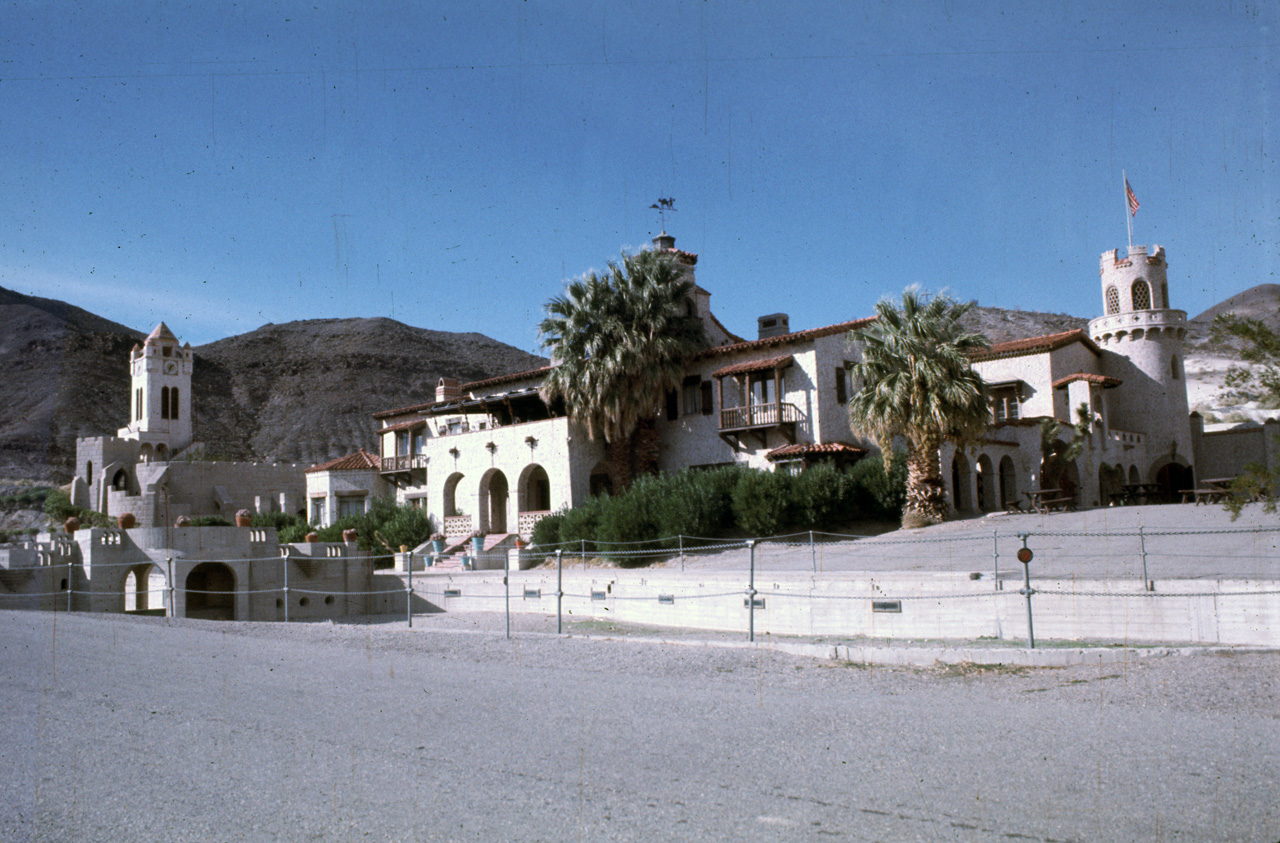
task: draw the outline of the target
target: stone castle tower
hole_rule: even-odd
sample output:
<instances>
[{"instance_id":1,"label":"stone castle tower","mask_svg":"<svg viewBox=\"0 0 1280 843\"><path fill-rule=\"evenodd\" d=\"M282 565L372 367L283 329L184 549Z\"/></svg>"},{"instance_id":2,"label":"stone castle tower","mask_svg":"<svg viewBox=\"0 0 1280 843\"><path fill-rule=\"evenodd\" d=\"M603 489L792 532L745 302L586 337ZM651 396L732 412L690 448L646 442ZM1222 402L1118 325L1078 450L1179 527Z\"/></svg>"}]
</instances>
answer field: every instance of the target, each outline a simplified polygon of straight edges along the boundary
<instances>
[{"instance_id":1,"label":"stone castle tower","mask_svg":"<svg viewBox=\"0 0 1280 843\"><path fill-rule=\"evenodd\" d=\"M1104 352L1106 370L1124 382L1124 390L1114 390L1110 413L1113 427L1146 432L1148 455L1166 454L1178 462L1191 459L1192 445L1188 415L1182 345L1186 332L1186 312L1170 308L1165 250L1156 244L1149 251L1147 246L1130 246L1126 257L1117 250L1104 251L1099 262L1104 315L1090 321L1087 333Z\"/></svg>"},{"instance_id":2,"label":"stone castle tower","mask_svg":"<svg viewBox=\"0 0 1280 843\"><path fill-rule=\"evenodd\" d=\"M131 381L131 415L129 425L117 432L121 439L139 441L153 459L162 460L190 445L193 439L193 424L191 408L191 386L193 359L189 343L182 346L167 326L161 321L145 340L142 346L135 346L130 355Z\"/></svg>"}]
</instances>

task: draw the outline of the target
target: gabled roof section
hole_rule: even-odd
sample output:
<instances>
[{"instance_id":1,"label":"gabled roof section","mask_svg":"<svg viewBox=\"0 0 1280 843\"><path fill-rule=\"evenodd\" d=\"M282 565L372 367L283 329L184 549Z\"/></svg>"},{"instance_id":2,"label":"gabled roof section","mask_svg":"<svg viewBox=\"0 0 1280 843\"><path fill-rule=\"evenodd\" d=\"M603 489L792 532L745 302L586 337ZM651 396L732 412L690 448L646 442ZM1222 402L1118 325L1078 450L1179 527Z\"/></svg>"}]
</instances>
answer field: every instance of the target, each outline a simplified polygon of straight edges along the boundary
<instances>
[{"instance_id":1,"label":"gabled roof section","mask_svg":"<svg viewBox=\"0 0 1280 843\"><path fill-rule=\"evenodd\" d=\"M810 341L815 339L858 329L874 321L875 317L867 317L827 326L800 331L752 341L745 341L709 349L698 356L703 358L759 349L782 346L794 343Z\"/></svg>"},{"instance_id":2,"label":"gabled roof section","mask_svg":"<svg viewBox=\"0 0 1280 843\"><path fill-rule=\"evenodd\" d=\"M745 342L745 339L728 330L713 313L708 313L708 315L713 324L722 331L735 343Z\"/></svg>"},{"instance_id":3,"label":"gabled roof section","mask_svg":"<svg viewBox=\"0 0 1280 843\"><path fill-rule=\"evenodd\" d=\"M380 466L380 458L360 448L357 452L309 468L303 473L315 473L327 471L379 470Z\"/></svg>"},{"instance_id":4,"label":"gabled roof section","mask_svg":"<svg viewBox=\"0 0 1280 843\"><path fill-rule=\"evenodd\" d=\"M1084 329L1075 329L1070 331L1006 342L997 344L971 354L970 358L973 362L977 362L1051 352L1075 343L1080 342L1095 355L1100 356L1101 350L1088 336Z\"/></svg>"},{"instance_id":5,"label":"gabled roof section","mask_svg":"<svg viewBox=\"0 0 1280 843\"><path fill-rule=\"evenodd\" d=\"M794 361L792 354L774 357L764 358L742 362L721 368L712 373L712 377L720 378L725 376L778 369L792 365Z\"/></svg>"},{"instance_id":6,"label":"gabled roof section","mask_svg":"<svg viewBox=\"0 0 1280 843\"><path fill-rule=\"evenodd\" d=\"M1093 373L1077 372L1052 382L1052 387L1056 389L1063 388L1075 381L1084 381L1107 388L1113 388L1122 385L1122 379Z\"/></svg>"}]
</instances>

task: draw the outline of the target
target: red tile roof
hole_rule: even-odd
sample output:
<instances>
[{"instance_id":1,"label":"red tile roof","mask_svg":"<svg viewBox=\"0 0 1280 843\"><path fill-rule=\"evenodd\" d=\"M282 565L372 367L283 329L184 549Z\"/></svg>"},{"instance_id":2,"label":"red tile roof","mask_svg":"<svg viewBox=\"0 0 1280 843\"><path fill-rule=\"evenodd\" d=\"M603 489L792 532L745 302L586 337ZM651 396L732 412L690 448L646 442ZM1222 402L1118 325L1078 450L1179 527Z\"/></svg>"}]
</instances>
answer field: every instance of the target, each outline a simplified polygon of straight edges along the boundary
<instances>
[{"instance_id":1,"label":"red tile roof","mask_svg":"<svg viewBox=\"0 0 1280 843\"><path fill-rule=\"evenodd\" d=\"M772 370L789 366L793 363L793 355L785 355L774 357L764 358L742 362L721 368L712 373L712 377L718 378L730 375Z\"/></svg>"},{"instance_id":2,"label":"red tile roof","mask_svg":"<svg viewBox=\"0 0 1280 843\"><path fill-rule=\"evenodd\" d=\"M782 458L814 454L836 454L861 455L866 453L866 449L854 446L844 442L829 442L825 443L799 443L782 446L769 451L766 456L771 462Z\"/></svg>"},{"instance_id":3,"label":"red tile roof","mask_svg":"<svg viewBox=\"0 0 1280 843\"><path fill-rule=\"evenodd\" d=\"M1056 389L1064 387L1073 382L1083 380L1095 385L1099 385L1108 388L1116 387L1122 384L1122 379L1093 373L1077 372L1052 382L1052 387Z\"/></svg>"},{"instance_id":4,"label":"red tile roof","mask_svg":"<svg viewBox=\"0 0 1280 843\"><path fill-rule=\"evenodd\" d=\"M1070 331L1000 343L973 353L970 357L975 362L1021 356L1049 352L1062 348L1076 342L1082 342L1094 355L1101 355L1101 350L1087 335L1083 329L1075 329Z\"/></svg>"},{"instance_id":5,"label":"red tile roof","mask_svg":"<svg viewBox=\"0 0 1280 843\"><path fill-rule=\"evenodd\" d=\"M380 466L380 457L367 452L362 448L355 453L320 464L307 469L304 473L312 473L328 471L378 470Z\"/></svg>"},{"instance_id":6,"label":"red tile roof","mask_svg":"<svg viewBox=\"0 0 1280 843\"><path fill-rule=\"evenodd\" d=\"M875 317L867 317L828 326L805 330L752 341L746 341L708 349L698 357L703 358L763 348L781 346L815 339L858 329L874 321Z\"/></svg>"}]
</instances>

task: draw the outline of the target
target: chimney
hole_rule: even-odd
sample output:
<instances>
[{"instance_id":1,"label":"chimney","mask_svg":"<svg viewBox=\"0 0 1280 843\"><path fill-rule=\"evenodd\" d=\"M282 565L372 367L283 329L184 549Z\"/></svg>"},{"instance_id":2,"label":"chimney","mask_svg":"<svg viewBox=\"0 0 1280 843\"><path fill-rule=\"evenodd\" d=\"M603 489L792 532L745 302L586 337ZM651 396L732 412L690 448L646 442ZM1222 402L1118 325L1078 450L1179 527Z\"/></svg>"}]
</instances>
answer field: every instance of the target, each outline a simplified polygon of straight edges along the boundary
<instances>
[{"instance_id":1,"label":"chimney","mask_svg":"<svg viewBox=\"0 0 1280 843\"><path fill-rule=\"evenodd\" d=\"M674 236L667 234L664 229L658 236L654 237L652 241L656 250L663 251L674 249L675 240Z\"/></svg>"},{"instance_id":2,"label":"chimney","mask_svg":"<svg viewBox=\"0 0 1280 843\"><path fill-rule=\"evenodd\" d=\"M790 333L788 315L784 313L776 313L758 317L758 339L765 339Z\"/></svg>"},{"instance_id":3,"label":"chimney","mask_svg":"<svg viewBox=\"0 0 1280 843\"><path fill-rule=\"evenodd\" d=\"M459 385L459 381L455 378L442 377L438 382L436 389L436 402L452 401L460 399L461 395Z\"/></svg>"}]
</instances>

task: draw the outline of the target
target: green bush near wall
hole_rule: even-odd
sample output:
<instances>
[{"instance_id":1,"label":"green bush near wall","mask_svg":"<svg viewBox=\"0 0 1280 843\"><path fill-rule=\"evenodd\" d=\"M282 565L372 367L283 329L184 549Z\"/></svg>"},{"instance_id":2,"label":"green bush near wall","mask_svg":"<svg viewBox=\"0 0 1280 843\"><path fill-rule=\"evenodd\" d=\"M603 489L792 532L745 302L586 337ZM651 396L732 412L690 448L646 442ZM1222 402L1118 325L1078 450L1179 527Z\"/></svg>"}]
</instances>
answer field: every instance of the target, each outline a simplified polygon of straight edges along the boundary
<instances>
[{"instance_id":1,"label":"green bush near wall","mask_svg":"<svg viewBox=\"0 0 1280 843\"><path fill-rule=\"evenodd\" d=\"M882 520L899 516L905 499L905 459L895 459L893 470L887 474L879 455L863 459L848 471L826 464L816 465L798 475L732 466L640 477L626 493L614 497L590 497L579 506L544 517L534 528L531 542L540 547L560 546L591 551L617 548L618 543L638 543L638 547L675 548L678 536L714 539L735 536L763 537L811 530L832 531L859 520Z\"/></svg>"}]
</instances>

